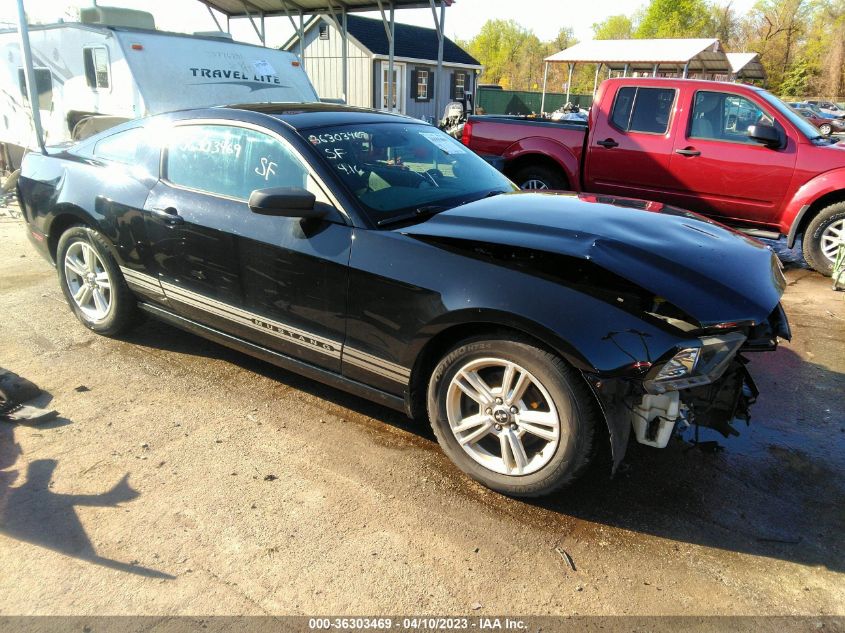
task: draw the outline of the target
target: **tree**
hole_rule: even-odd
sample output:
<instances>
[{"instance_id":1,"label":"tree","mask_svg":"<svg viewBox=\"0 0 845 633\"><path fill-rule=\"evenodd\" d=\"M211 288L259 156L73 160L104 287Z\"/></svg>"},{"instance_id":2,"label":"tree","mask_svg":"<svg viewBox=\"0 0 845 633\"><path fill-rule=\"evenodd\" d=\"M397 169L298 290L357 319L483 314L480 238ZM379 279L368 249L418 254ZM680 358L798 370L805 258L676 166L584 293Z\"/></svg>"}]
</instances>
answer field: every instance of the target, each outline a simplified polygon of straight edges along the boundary
<instances>
[{"instance_id":1,"label":"tree","mask_svg":"<svg viewBox=\"0 0 845 633\"><path fill-rule=\"evenodd\" d=\"M635 30L631 19L624 15L614 15L608 17L602 22L593 24L592 27L594 35L594 39L599 40L624 39L632 39Z\"/></svg>"},{"instance_id":2,"label":"tree","mask_svg":"<svg viewBox=\"0 0 845 633\"><path fill-rule=\"evenodd\" d=\"M714 30L711 7L705 0L652 0L645 10L642 19L639 23L635 32L636 38L673 38L712 37Z\"/></svg>"}]
</instances>

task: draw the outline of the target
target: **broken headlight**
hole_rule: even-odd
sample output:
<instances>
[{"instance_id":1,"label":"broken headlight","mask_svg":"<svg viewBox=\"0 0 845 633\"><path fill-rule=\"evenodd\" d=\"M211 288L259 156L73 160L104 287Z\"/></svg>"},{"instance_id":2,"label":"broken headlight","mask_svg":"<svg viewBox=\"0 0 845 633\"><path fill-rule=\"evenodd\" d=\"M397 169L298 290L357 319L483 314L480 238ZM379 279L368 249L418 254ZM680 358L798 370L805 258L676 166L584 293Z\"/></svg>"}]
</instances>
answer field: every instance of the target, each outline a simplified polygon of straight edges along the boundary
<instances>
[{"instance_id":1,"label":"broken headlight","mask_svg":"<svg viewBox=\"0 0 845 633\"><path fill-rule=\"evenodd\" d=\"M674 354L662 363L656 363L644 382L644 387L649 393L660 394L670 391L684 389L711 383L719 378L746 339L745 335L737 332L718 336L707 336L676 350Z\"/></svg>"}]
</instances>

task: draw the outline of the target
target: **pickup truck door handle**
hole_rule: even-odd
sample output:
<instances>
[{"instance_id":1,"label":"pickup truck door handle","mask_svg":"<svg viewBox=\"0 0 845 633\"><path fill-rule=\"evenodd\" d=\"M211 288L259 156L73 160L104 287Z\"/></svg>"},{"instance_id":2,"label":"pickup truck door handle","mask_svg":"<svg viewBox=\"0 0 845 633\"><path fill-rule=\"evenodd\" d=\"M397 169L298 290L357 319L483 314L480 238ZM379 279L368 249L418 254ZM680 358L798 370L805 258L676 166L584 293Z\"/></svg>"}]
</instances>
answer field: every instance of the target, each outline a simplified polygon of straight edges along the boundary
<instances>
[{"instance_id":1,"label":"pickup truck door handle","mask_svg":"<svg viewBox=\"0 0 845 633\"><path fill-rule=\"evenodd\" d=\"M619 145L613 138L608 138L602 141L598 141L597 144L606 148L613 148Z\"/></svg>"},{"instance_id":2,"label":"pickup truck door handle","mask_svg":"<svg viewBox=\"0 0 845 633\"><path fill-rule=\"evenodd\" d=\"M162 220L167 224L174 225L182 224L184 221L175 208L171 207L164 208L152 208L150 213Z\"/></svg>"},{"instance_id":3,"label":"pickup truck door handle","mask_svg":"<svg viewBox=\"0 0 845 633\"><path fill-rule=\"evenodd\" d=\"M701 152L692 148L687 148L683 149L679 149L675 150L675 153L685 156L692 157L700 156Z\"/></svg>"}]
</instances>

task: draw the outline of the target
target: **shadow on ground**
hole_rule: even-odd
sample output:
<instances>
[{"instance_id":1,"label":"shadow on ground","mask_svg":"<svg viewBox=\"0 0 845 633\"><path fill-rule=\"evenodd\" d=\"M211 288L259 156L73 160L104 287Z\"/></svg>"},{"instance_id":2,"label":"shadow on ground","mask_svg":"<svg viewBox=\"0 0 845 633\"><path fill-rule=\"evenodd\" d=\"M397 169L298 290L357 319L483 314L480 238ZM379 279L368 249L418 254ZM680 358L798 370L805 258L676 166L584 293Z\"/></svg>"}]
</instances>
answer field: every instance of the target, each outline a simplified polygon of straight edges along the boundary
<instances>
[{"instance_id":1,"label":"shadow on ground","mask_svg":"<svg viewBox=\"0 0 845 633\"><path fill-rule=\"evenodd\" d=\"M15 437L17 425L0 420L0 534L13 539L46 548L77 559L117 570L148 577L170 579L175 577L159 571L99 556L75 510L81 506L114 507L139 497L139 493L129 486L127 474L109 490L103 493L88 495L55 493L51 488L58 463L55 459L40 459L29 462L24 477L15 467L23 453ZM38 425L38 430L45 431L72 423L68 419L58 418L48 423ZM44 406L50 397L43 393L37 404Z\"/></svg>"},{"instance_id":2,"label":"shadow on ground","mask_svg":"<svg viewBox=\"0 0 845 633\"><path fill-rule=\"evenodd\" d=\"M840 474L845 470L845 413L830 406L833 393L845 393L845 375L805 361L784 345L777 352L753 356L750 368L762 391L749 427L737 426L741 437L702 436L702 440L718 438L723 450L703 451L680 437L662 451L632 443L622 469L611 479L606 468L596 468L573 487L554 496L529 503L508 501L496 496L478 495L468 484L466 494L489 504L511 504L508 514L529 521L539 513L541 521L569 517L669 540L845 571L845 557L841 536L845 531L845 494ZM350 410L434 441L429 425L413 422L401 414L160 323L149 321L124 339L129 343L178 353L225 360Z\"/></svg>"}]
</instances>

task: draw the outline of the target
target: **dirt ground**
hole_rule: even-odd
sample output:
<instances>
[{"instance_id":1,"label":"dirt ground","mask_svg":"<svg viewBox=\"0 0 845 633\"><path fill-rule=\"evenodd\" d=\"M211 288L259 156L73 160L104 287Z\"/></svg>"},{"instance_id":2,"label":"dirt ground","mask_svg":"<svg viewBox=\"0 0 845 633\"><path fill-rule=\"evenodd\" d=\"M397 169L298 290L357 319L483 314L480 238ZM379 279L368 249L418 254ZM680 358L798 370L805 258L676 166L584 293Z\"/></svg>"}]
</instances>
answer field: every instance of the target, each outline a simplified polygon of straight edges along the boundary
<instances>
[{"instance_id":1,"label":"dirt ground","mask_svg":"<svg viewBox=\"0 0 845 633\"><path fill-rule=\"evenodd\" d=\"M751 425L718 452L705 452L679 440L663 451L632 445L624 468L614 479L596 472L567 492L532 504L504 498L465 479L440 452L430 431L390 411L150 320L121 341L98 337L77 323L64 303L53 269L28 245L20 220L0 217L0 365L29 378L46 391L40 402L60 412L59 420L40 427L0 425L0 614L582 614L845 614L845 302L824 277L800 268L791 269L784 302L794 333L793 342L751 361L761 392ZM572 557L573 570L556 548Z\"/></svg>"}]
</instances>

